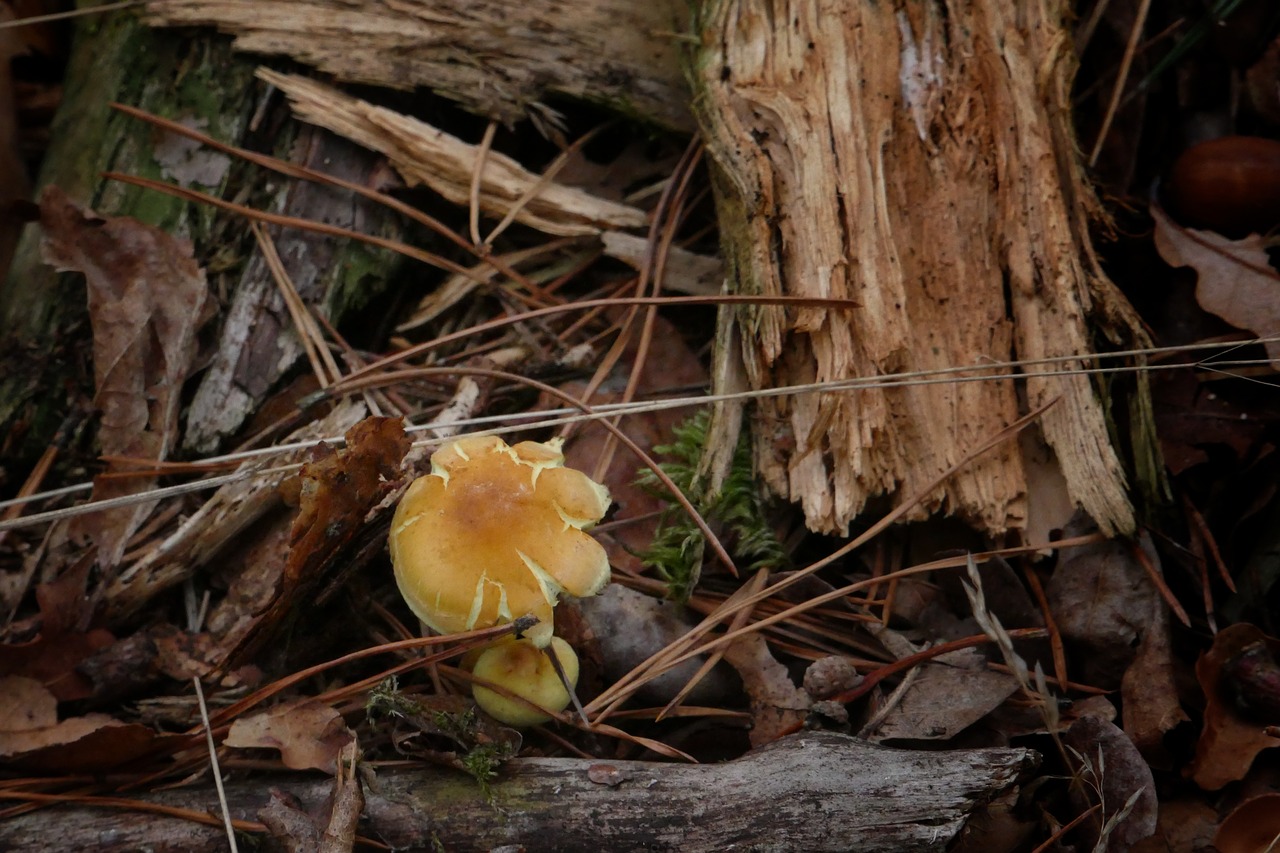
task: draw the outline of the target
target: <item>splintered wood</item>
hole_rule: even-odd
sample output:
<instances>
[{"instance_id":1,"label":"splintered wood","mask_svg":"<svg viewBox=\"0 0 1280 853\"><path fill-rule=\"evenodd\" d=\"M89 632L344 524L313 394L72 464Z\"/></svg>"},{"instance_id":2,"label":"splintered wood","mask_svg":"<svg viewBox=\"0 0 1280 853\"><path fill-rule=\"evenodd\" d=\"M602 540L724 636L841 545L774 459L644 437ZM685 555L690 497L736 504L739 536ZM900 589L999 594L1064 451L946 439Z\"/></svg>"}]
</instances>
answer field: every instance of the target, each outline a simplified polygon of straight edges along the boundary
<instances>
[{"instance_id":1,"label":"splintered wood","mask_svg":"<svg viewBox=\"0 0 1280 853\"><path fill-rule=\"evenodd\" d=\"M465 206L470 202L472 176L478 163L483 163L478 186L478 203L483 211L497 216L510 216L545 233L563 236L595 235L610 228L640 228L647 222L643 210L591 196L586 192L551 182L522 168L512 158L471 145L424 122L360 100L303 77L261 69L258 76L285 92L300 119L326 128L361 145L385 154L409 185L426 184L456 205Z\"/></svg>"},{"instance_id":2,"label":"splintered wood","mask_svg":"<svg viewBox=\"0 0 1280 853\"><path fill-rule=\"evenodd\" d=\"M148 23L167 26L211 25L236 36L237 49L292 57L344 80L400 88L427 87L477 113L511 123L537 111L554 118L540 101L551 94L596 101L675 129L691 130L687 90L676 53L687 15L684 0L590 0L542 0L513 3L506 0L400 0L392 3L367 0L155 0L147 4Z\"/></svg>"},{"instance_id":3,"label":"splintered wood","mask_svg":"<svg viewBox=\"0 0 1280 853\"><path fill-rule=\"evenodd\" d=\"M694 63L695 106L715 164L722 237L730 281L743 293L854 299L854 312L735 308L741 366L728 364L717 379L727 387L737 366L753 389L1007 362L1080 356L1059 364L1024 364L1026 404L1035 407L1062 396L1042 420L1043 437L1055 452L1071 496L1108 532L1131 530L1134 522L1121 466L1108 436L1104 411L1087 376L1045 377L1046 373L1090 365L1090 319L1114 339L1144 340L1129 306L1100 271L1086 229L1097 203L1082 179L1068 125L1071 58L1062 2L878 3L837 0L718 0L703 5L702 48ZM756 461L772 490L802 504L810 528L839 533L878 494L905 501L1018 416L1020 394L1011 380L983 380L767 398L754 408ZM915 518L943 508L994 534L1026 526L1027 480L1015 441L965 467L912 512Z\"/></svg>"}]
</instances>

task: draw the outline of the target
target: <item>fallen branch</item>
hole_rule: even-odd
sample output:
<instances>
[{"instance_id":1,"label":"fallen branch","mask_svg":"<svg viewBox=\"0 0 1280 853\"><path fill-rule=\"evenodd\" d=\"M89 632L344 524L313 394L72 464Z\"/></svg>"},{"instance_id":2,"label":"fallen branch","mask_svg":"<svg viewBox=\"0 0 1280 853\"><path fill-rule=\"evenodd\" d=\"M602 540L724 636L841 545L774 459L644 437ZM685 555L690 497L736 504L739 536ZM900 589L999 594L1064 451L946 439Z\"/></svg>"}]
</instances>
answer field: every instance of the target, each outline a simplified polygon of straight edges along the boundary
<instances>
[{"instance_id":1,"label":"fallen branch","mask_svg":"<svg viewBox=\"0 0 1280 853\"><path fill-rule=\"evenodd\" d=\"M381 773L366 789L361 836L378 839L398 850L489 850L509 844L530 851L679 850L685 853L726 850L887 851L945 849L974 810L1016 784L1020 774L1036 764L1036 753L1022 748L925 752L885 749L836 733L808 732L786 737L733 762L715 765L539 758L513 760L505 765L488 798L469 776L436 768ZM164 816L67 805L20 816L0 824L0 850L47 850L54 836L61 851L222 851L227 841L219 826L199 825ZM228 784L226 794L233 818L254 820L271 797L268 786L260 782ZM333 789L329 778L295 779L269 786L298 798L307 809L323 802ZM217 794L210 788L145 796L147 802L218 812Z\"/></svg>"}]
</instances>

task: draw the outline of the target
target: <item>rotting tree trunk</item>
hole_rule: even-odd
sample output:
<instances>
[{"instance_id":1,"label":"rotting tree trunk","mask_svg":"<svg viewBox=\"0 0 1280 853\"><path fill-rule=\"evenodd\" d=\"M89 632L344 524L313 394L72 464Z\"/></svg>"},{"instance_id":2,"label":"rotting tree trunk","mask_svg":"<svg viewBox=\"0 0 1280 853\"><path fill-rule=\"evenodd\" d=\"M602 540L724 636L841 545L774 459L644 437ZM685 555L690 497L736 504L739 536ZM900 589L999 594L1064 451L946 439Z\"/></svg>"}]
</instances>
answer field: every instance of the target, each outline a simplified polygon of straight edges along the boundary
<instances>
[{"instance_id":1,"label":"rotting tree trunk","mask_svg":"<svg viewBox=\"0 0 1280 853\"><path fill-rule=\"evenodd\" d=\"M1103 406L1088 376L1043 377L1048 372L1090 365L1092 321L1112 340L1145 341L1135 314L1101 271L1091 248L1087 219L1098 207L1076 161L1068 98L1073 63L1063 3L987 0L965 3L852 0L709 0L700 6L701 45L694 59L695 106L714 162L722 235L731 286L744 293L851 299L858 304L852 312L739 308L722 315L719 391L826 382L1021 360L1068 358L1064 363L1024 365L1026 407L1062 398L1041 420L1043 438L1055 453L1070 497L1110 533L1131 531L1135 520ZM802 504L811 528L842 533L873 496L904 501L1020 415L1019 391L1010 379L772 397L754 405L756 461L772 490ZM1027 525L1027 478L1016 441L971 463L920 504L913 517L944 509L995 535ZM717 446L733 448L742 409L721 410Z\"/></svg>"},{"instance_id":2,"label":"rotting tree trunk","mask_svg":"<svg viewBox=\"0 0 1280 853\"><path fill-rule=\"evenodd\" d=\"M67 72L64 100L55 119L39 183L55 184L102 215L127 215L193 241L198 262L209 265L211 286L230 300L216 327L220 342L189 418L187 444L207 451L236 430L302 355L286 310L241 217L137 187L102 180L103 171L116 171L162 180L270 210L345 225L386 236L398 236L400 226L392 215L345 193L276 178L111 110L114 100L187 124L223 141L244 145L323 170L339 166L350 180L368 180L380 162L373 155L332 135L292 122L281 99L266 101L269 89L253 79L256 63L233 55L228 40L213 35L151 30L134 11L97 15L78 25ZM87 310L82 276L56 274L41 260L39 227L26 228L11 272L0 293L0 334L5 342L0 390L0 433L7 436L11 458L33 459L43 451L76 401L93 398L85 337ZM395 255L300 232L271 230L283 262L304 300L337 320L375 295L401 263Z\"/></svg>"},{"instance_id":3,"label":"rotting tree trunk","mask_svg":"<svg viewBox=\"0 0 1280 853\"><path fill-rule=\"evenodd\" d=\"M776 851L917 851L945 849L976 809L1014 788L1020 775L1035 766L1035 754L1025 748L927 752L885 749L834 733L807 733L787 737L736 761L717 765L681 765L630 761L596 762L573 759L518 759L505 764L487 799L474 780L458 772L437 769L381 774L365 788L365 814L359 832L403 851L487 851L510 845L529 853L595 853L600 850L712 853L723 850ZM151 850L160 853L212 853L227 849L221 826L205 826L157 815L72 807L58 807L0 822L0 848L14 851L43 850L50 840L50 826L57 825L57 848L65 853ZM255 820L271 795L260 785L232 784L226 790L233 818ZM219 814L216 792L203 789L146 796L147 801ZM271 788L299 797L305 810L322 807L334 784L329 780L279 782Z\"/></svg>"}]
</instances>

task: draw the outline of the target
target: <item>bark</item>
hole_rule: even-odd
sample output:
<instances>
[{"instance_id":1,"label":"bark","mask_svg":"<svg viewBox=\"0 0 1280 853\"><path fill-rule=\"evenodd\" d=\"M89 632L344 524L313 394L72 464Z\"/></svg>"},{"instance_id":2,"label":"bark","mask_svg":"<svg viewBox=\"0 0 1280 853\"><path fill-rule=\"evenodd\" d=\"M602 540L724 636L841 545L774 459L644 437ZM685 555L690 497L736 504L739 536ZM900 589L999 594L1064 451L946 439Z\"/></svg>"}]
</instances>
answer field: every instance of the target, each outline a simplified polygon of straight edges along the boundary
<instances>
[{"instance_id":1,"label":"bark","mask_svg":"<svg viewBox=\"0 0 1280 853\"><path fill-rule=\"evenodd\" d=\"M260 172L111 110L114 100L193 126L218 139L268 152L322 169L340 169L345 177L368 181L379 161L373 155L332 135L291 121L281 99L267 100L269 89L252 78L255 64L233 55L225 38L147 29L135 13L118 12L81 22L74 38L64 99L53 125L39 184L58 184L75 200L105 215L129 215L194 242L198 259L211 266L210 284L229 301L229 311L204 333L221 341L188 419L187 446L208 450L237 429L302 354L282 301L241 218L147 190L101 180L103 171L117 171L163 180L271 210L348 225L390 237L400 233L393 217L369 204L323 188L262 177ZM15 458L35 458L47 447L65 416L92 396L88 351L84 282L80 276L54 274L40 259L38 226L27 227L0 297L0 334L6 342L0 386L0 432L23 439L9 449ZM337 321L375 295L400 264L396 256L297 232L272 232L278 251L303 298Z\"/></svg>"},{"instance_id":2,"label":"bark","mask_svg":"<svg viewBox=\"0 0 1280 853\"><path fill-rule=\"evenodd\" d=\"M805 733L787 737L736 761L718 765L683 765L628 761L596 762L573 759L518 759L505 764L487 797L469 776L439 769L382 773L366 787L361 835L383 841L398 850L488 851L509 844L528 852L671 851L697 853L727 850L888 851L945 849L973 811L1013 787L1021 773L1035 765L1035 753L1022 749L921 752L885 749L834 733ZM16 851L47 849L55 826L58 850L100 853L141 849L194 853L225 850L226 839L220 826L202 826L162 816L61 806L0 822L0 848ZM271 796L261 785L233 784L226 791L234 818L254 820ZM170 792L146 797L146 801L218 813L217 796L212 790ZM332 792L332 780L288 781L274 786L314 809Z\"/></svg>"},{"instance_id":3,"label":"bark","mask_svg":"<svg viewBox=\"0 0 1280 853\"><path fill-rule=\"evenodd\" d=\"M1078 165L1069 123L1071 59L1063 2L870 2L866 0L712 0L701 5L701 45L694 62L695 105L715 166L722 239L732 288L748 293L851 299L858 305L849 312L755 308L724 312L717 391L823 382L1064 356L1063 364L1023 365L1025 404L1035 407L1062 396L1042 420L1043 436L1057 456L1070 496L1108 533L1131 531L1134 523L1121 462L1112 446L1102 401L1086 376L1045 378L1048 372L1090 365L1092 320L1113 340L1145 341L1133 311L1099 269L1088 235L1088 216L1098 207ZM903 502L1018 416L1021 402L1014 381L987 380L772 397L752 410L757 464L772 490L802 504L811 528L838 533L878 494ZM994 534L1027 525L1027 476L1015 442L969 465L919 505L914 518L943 508ZM733 447L741 411L721 411L716 446Z\"/></svg>"},{"instance_id":4,"label":"bark","mask_svg":"<svg viewBox=\"0 0 1280 853\"><path fill-rule=\"evenodd\" d=\"M614 0L510 2L501 0L159 0L147 4L151 22L160 25L211 25L235 35L238 49L290 56L344 80L398 88L427 87L477 113L511 123L531 114L554 118L542 100L560 95L600 102L617 111L675 129L691 130L687 88L679 66L677 47L685 32L687 11L684 0Z\"/></svg>"}]
</instances>

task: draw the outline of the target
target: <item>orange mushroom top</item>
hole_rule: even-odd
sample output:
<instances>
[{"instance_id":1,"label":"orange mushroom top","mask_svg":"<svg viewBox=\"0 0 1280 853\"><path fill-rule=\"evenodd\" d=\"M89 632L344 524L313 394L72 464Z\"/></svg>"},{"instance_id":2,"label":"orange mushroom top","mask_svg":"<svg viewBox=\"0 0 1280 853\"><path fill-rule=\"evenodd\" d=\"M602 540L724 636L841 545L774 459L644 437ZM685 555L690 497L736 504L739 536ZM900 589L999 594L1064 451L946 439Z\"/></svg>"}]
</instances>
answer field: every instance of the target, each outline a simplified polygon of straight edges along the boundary
<instances>
[{"instance_id":1,"label":"orange mushroom top","mask_svg":"<svg viewBox=\"0 0 1280 853\"><path fill-rule=\"evenodd\" d=\"M563 592L580 598L596 594L610 581L610 567L603 547L584 531L601 519L611 503L607 489L576 469L565 468L559 439L548 443L522 442L511 448L501 438L464 436L441 447L431 458L432 471L411 484L392 519L389 546L398 586L407 603L423 623L444 634L503 624L529 614L540 620L526 635L541 648L551 642L554 607Z\"/></svg>"}]
</instances>

